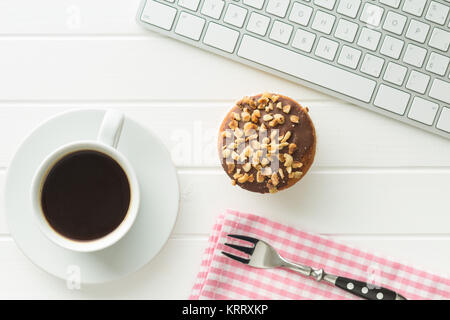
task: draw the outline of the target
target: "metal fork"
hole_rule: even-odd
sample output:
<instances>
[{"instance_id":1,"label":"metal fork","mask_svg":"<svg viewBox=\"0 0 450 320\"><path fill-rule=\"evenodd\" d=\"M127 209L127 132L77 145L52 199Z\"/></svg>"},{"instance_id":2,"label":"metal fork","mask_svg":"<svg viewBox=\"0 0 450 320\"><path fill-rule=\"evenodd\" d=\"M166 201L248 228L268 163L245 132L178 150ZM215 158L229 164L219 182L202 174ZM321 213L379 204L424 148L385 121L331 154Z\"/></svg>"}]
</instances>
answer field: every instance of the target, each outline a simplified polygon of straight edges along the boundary
<instances>
[{"instance_id":1,"label":"metal fork","mask_svg":"<svg viewBox=\"0 0 450 320\"><path fill-rule=\"evenodd\" d=\"M325 281L339 288L362 298L370 300L407 300L403 296L391 290L380 287L374 288L373 286L361 281L329 274L322 269L317 269L304 265L290 262L281 257L273 247L264 241L243 235L229 234L228 237L239 239L252 243L252 247L243 246L227 243L225 245L249 255L249 259L241 257L222 251L225 256L247 265L258 268L276 268L278 267L290 269L303 275L314 278L317 281Z\"/></svg>"}]
</instances>

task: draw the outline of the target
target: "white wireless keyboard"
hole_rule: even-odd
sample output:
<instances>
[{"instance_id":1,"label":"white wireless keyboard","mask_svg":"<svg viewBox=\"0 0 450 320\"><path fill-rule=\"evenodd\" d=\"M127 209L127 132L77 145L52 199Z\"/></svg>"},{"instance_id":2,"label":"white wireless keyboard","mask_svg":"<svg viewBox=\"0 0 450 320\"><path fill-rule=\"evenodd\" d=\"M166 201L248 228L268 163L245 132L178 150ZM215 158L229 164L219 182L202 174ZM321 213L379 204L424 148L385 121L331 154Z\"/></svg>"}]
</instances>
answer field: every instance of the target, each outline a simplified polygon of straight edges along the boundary
<instances>
[{"instance_id":1,"label":"white wireless keyboard","mask_svg":"<svg viewBox=\"0 0 450 320\"><path fill-rule=\"evenodd\" d=\"M143 0L137 15L138 23L146 28L177 39L305 85L450 139L450 83L449 66L450 24L449 20L450 0L229 0Z\"/></svg>"}]
</instances>

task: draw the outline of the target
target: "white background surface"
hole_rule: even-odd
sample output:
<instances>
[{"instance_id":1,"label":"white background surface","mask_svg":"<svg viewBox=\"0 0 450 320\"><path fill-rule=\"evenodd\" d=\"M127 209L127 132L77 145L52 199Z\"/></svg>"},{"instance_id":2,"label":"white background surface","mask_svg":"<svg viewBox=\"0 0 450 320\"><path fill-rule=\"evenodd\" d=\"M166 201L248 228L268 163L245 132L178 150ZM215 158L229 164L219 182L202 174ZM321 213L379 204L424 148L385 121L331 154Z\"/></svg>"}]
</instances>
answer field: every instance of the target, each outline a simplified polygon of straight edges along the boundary
<instances>
[{"instance_id":1,"label":"white background surface","mask_svg":"<svg viewBox=\"0 0 450 320\"><path fill-rule=\"evenodd\" d=\"M0 0L0 298L141 298L182 299L187 298L196 275L209 231L216 215L227 207L268 216L306 230L317 232L439 272L450 271L450 142L446 140L281 79L140 29L133 20L140 0ZM49 117L69 108L105 107L122 109L130 117L141 122L157 133L173 153L173 158L178 170L182 195L179 217L173 235L159 256L137 273L112 283L94 286L82 286L81 290L67 290L66 284L34 266L17 248L8 231L2 199L5 173L16 148L31 130ZM318 133L318 147L316 161L311 171L298 185L275 195L255 195L232 186L220 167L215 155L215 140L219 124L234 101L244 96L264 91L278 92L290 96L309 108ZM180 146L185 148L180 157Z\"/></svg>"}]
</instances>

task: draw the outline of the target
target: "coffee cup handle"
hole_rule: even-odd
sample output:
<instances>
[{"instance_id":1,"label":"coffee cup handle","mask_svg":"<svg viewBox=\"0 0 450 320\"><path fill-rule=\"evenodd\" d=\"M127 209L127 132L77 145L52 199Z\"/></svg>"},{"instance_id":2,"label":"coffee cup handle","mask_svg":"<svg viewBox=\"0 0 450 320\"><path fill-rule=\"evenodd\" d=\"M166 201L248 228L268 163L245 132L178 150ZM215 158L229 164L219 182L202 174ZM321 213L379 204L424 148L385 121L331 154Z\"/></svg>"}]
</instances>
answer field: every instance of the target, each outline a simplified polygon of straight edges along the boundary
<instances>
[{"instance_id":1,"label":"coffee cup handle","mask_svg":"<svg viewBox=\"0 0 450 320\"><path fill-rule=\"evenodd\" d=\"M107 145L114 148L117 148L121 133L124 121L124 115L122 112L114 110L107 110L102 121L99 132L97 138L98 141Z\"/></svg>"}]
</instances>

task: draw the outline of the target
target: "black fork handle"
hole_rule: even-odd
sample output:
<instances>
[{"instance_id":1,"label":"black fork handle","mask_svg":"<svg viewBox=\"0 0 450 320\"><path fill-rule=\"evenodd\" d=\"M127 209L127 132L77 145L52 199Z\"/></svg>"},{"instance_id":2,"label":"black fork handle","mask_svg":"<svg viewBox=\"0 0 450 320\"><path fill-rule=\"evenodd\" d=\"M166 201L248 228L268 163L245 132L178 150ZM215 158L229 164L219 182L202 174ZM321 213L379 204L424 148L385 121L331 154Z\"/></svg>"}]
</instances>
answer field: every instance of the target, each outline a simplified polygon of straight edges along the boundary
<instances>
[{"instance_id":1,"label":"black fork handle","mask_svg":"<svg viewBox=\"0 0 450 320\"><path fill-rule=\"evenodd\" d=\"M335 286L339 288L362 298L370 300L407 300L403 296L389 289L381 287L374 287L364 282L343 277L337 277L335 281Z\"/></svg>"}]
</instances>

